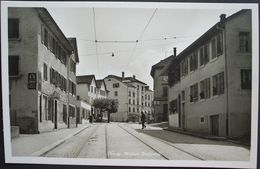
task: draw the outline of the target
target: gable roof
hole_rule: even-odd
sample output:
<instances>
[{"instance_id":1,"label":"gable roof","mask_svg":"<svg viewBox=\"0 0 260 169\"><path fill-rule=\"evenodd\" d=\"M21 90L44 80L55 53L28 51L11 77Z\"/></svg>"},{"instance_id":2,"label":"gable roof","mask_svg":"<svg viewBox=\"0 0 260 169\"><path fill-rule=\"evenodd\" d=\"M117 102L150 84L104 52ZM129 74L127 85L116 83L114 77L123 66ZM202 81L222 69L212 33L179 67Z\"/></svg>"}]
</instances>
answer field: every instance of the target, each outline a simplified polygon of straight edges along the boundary
<instances>
[{"instance_id":1,"label":"gable roof","mask_svg":"<svg viewBox=\"0 0 260 169\"><path fill-rule=\"evenodd\" d=\"M104 79L98 79L100 80L96 80L97 88L101 88L103 82L106 92L107 90L106 85Z\"/></svg>"},{"instance_id":2,"label":"gable roof","mask_svg":"<svg viewBox=\"0 0 260 169\"><path fill-rule=\"evenodd\" d=\"M77 84L89 84L90 86L90 83L91 85L93 78L97 87L97 85L96 80L94 75L83 75L81 76L76 76L76 80Z\"/></svg>"},{"instance_id":3,"label":"gable roof","mask_svg":"<svg viewBox=\"0 0 260 169\"><path fill-rule=\"evenodd\" d=\"M73 49L70 43L64 34L58 26L56 22L54 20L50 14L47 10L46 8L35 8L43 22L45 22L51 30L57 37L60 41L60 42L66 49L69 53L70 55L73 50Z\"/></svg>"},{"instance_id":4,"label":"gable roof","mask_svg":"<svg viewBox=\"0 0 260 169\"><path fill-rule=\"evenodd\" d=\"M117 79L117 80L122 82L123 83L127 85L127 83L130 83L135 82L140 83L146 85L147 85L147 84L135 78L135 79L132 77L124 77L124 78L114 75L109 75L106 77L104 78L113 78Z\"/></svg>"},{"instance_id":5,"label":"gable roof","mask_svg":"<svg viewBox=\"0 0 260 169\"><path fill-rule=\"evenodd\" d=\"M154 74L156 69L160 69L164 68L167 64L173 60L174 56L175 55L172 55L168 57L163 60L162 60L154 65L152 67L150 74L153 78L154 76Z\"/></svg>"}]
</instances>

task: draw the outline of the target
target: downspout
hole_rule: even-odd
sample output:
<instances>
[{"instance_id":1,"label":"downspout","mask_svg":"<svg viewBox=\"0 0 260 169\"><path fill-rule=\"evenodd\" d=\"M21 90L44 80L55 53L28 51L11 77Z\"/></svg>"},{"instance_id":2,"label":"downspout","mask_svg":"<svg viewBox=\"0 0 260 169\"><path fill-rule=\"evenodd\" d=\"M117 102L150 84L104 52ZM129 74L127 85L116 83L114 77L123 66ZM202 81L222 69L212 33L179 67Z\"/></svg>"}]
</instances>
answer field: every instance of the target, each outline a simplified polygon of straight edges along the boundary
<instances>
[{"instance_id":1,"label":"downspout","mask_svg":"<svg viewBox=\"0 0 260 169\"><path fill-rule=\"evenodd\" d=\"M217 25L217 27L216 28L222 31L223 31L224 35L223 42L224 40L224 50L223 54L224 52L225 62L225 70L226 74L225 77L226 93L226 106L227 104L226 111L227 111L226 114L226 137L228 138L230 133L229 132L230 127L229 126L230 122L229 121L229 100L228 79L227 58L227 49L226 44L227 46L226 35L226 28L225 21L222 23L223 27L224 28L222 28Z\"/></svg>"},{"instance_id":2,"label":"downspout","mask_svg":"<svg viewBox=\"0 0 260 169\"><path fill-rule=\"evenodd\" d=\"M67 67L67 99L68 97L67 102L67 122L68 128L70 128L69 115L69 74L70 68L69 70L70 64L70 57L69 57L68 61L67 64L68 62Z\"/></svg>"}]
</instances>

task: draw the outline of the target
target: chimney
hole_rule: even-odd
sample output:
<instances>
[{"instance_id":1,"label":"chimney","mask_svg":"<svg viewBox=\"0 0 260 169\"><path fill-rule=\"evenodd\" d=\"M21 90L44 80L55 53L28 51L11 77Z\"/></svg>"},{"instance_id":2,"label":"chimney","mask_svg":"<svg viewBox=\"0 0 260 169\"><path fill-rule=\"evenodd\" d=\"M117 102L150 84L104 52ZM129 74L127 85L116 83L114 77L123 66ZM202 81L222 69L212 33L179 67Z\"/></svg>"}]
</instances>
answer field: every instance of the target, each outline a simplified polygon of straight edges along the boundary
<instances>
[{"instance_id":1,"label":"chimney","mask_svg":"<svg viewBox=\"0 0 260 169\"><path fill-rule=\"evenodd\" d=\"M177 50L176 52L176 47L174 47L173 50L174 56L178 55L176 54Z\"/></svg>"},{"instance_id":2,"label":"chimney","mask_svg":"<svg viewBox=\"0 0 260 169\"><path fill-rule=\"evenodd\" d=\"M133 75L133 79L135 80L135 75Z\"/></svg>"},{"instance_id":3,"label":"chimney","mask_svg":"<svg viewBox=\"0 0 260 169\"><path fill-rule=\"evenodd\" d=\"M226 14L221 14L220 17L220 21L221 23L225 21L226 19Z\"/></svg>"},{"instance_id":4,"label":"chimney","mask_svg":"<svg viewBox=\"0 0 260 169\"><path fill-rule=\"evenodd\" d=\"M124 79L124 72L122 72L122 79Z\"/></svg>"}]
</instances>

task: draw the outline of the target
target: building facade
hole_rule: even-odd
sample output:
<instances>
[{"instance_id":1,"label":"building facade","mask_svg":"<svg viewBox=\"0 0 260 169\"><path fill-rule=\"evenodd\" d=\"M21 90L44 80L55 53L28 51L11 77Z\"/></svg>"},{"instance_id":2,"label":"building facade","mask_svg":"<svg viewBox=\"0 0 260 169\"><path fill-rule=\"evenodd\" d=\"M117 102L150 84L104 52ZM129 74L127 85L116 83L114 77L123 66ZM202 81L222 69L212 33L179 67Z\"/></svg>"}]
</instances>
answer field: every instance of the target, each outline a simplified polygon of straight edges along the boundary
<instances>
[{"instance_id":1,"label":"building facade","mask_svg":"<svg viewBox=\"0 0 260 169\"><path fill-rule=\"evenodd\" d=\"M84 75L80 76L77 76L77 94L81 100L85 100L86 103L92 106L90 111L87 108L87 115L83 117L89 118L87 117L92 116L97 120L98 120L101 114L100 110L91 105L93 105L95 99L102 98L107 98L108 96L108 91L105 83L104 80L96 80L95 76L93 75ZM106 120L107 118L107 114L108 113L104 112L102 114L102 119ZM82 113L80 113L81 115L82 117Z\"/></svg>"},{"instance_id":2,"label":"building facade","mask_svg":"<svg viewBox=\"0 0 260 169\"><path fill-rule=\"evenodd\" d=\"M162 72L169 62L171 62L174 57L175 55L176 57L176 48L174 48L174 55L172 55L152 66L152 68L150 74L153 78L154 86L154 121L157 122L168 121L168 93L169 89L168 84L168 76L161 76Z\"/></svg>"},{"instance_id":3,"label":"building facade","mask_svg":"<svg viewBox=\"0 0 260 169\"><path fill-rule=\"evenodd\" d=\"M153 117L151 117L153 113L152 103L153 97L153 93L145 83L135 78L135 76L131 77L126 77L124 76L124 72L122 72L122 76L121 77L113 75L109 75L105 78L104 78L107 88L109 91L109 97L118 100L119 104L118 108L118 112L111 114L111 121L131 121L135 122L140 121L140 115L142 111L148 115L149 113L149 119L153 119Z\"/></svg>"},{"instance_id":4,"label":"building facade","mask_svg":"<svg viewBox=\"0 0 260 169\"><path fill-rule=\"evenodd\" d=\"M20 133L37 133L46 131L50 131L54 129L68 127L70 116L70 110L68 105L72 104L75 108L75 104L69 102L68 84L69 72L68 60L72 58L75 51L68 40L64 35L51 16L45 8L8 8L8 17L9 67L9 92L11 125L20 126Z\"/></svg>"},{"instance_id":5,"label":"building facade","mask_svg":"<svg viewBox=\"0 0 260 169\"><path fill-rule=\"evenodd\" d=\"M169 91L169 126L180 128L186 130L210 135L235 138L238 137L250 136L251 120L251 71L252 63L251 38L252 34L251 27L251 10L242 10L227 18L222 13L220 21L216 24L173 59L167 68L161 75L165 77L165 71L168 75Z\"/></svg>"}]
</instances>

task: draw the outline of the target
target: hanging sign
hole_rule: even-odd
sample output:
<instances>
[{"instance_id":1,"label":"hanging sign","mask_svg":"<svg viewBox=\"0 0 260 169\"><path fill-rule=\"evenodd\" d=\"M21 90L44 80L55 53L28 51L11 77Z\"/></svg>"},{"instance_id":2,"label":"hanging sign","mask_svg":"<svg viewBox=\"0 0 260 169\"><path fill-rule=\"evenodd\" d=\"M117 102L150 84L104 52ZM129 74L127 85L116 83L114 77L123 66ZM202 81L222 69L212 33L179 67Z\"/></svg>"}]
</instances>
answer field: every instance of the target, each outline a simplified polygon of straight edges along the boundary
<instances>
[{"instance_id":1,"label":"hanging sign","mask_svg":"<svg viewBox=\"0 0 260 169\"><path fill-rule=\"evenodd\" d=\"M28 73L28 89L36 89L37 81L36 77L36 73Z\"/></svg>"}]
</instances>

